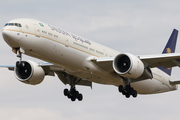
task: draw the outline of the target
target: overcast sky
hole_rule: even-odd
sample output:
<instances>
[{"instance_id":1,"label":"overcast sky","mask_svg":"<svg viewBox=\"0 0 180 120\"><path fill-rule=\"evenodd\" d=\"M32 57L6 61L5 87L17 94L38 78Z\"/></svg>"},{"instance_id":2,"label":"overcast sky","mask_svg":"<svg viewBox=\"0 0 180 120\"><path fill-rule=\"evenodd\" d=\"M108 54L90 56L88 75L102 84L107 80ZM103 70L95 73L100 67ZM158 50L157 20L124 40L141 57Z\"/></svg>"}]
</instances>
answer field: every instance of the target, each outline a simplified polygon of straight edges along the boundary
<instances>
[{"instance_id":1,"label":"overcast sky","mask_svg":"<svg viewBox=\"0 0 180 120\"><path fill-rule=\"evenodd\" d=\"M125 0L127 1L119 0L73 0L75 1L66 0L0 0L0 24L1 28L10 20L18 18L33 18L84 37L122 52L129 52L136 55L147 54L157 54L161 53L171 33L174 28L180 30L180 0ZM57 77L46 77L41 84L34 86L24 84L15 79L14 73L2 68L0 70L0 119L3 120L80 120L121 120L128 120L132 119L139 120L157 120L161 119L166 120L180 120L180 90L161 94L149 95L140 95L136 98L132 98L127 99L119 93L116 87L94 84L92 91L90 88L78 86L77 89L82 93L84 97L83 101L72 102L63 95L64 88L69 88L69 86L65 86ZM18 59L14 53L12 53L11 48L6 44L1 35L0 36L0 56L1 54L0 64L14 64ZM180 79L180 72L179 68L174 68L172 77L177 80ZM23 59L30 59L38 62L41 61L23 55ZM177 42L177 47L176 51L180 53L180 42Z\"/></svg>"}]
</instances>

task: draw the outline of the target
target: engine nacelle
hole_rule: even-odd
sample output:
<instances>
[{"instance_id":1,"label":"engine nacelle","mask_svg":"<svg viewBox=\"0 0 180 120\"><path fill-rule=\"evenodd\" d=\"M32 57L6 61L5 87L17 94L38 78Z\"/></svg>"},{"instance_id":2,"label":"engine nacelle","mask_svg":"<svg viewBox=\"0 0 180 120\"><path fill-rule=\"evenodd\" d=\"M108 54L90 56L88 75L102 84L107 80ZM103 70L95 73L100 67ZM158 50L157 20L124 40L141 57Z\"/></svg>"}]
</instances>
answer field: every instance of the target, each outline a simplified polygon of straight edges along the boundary
<instances>
[{"instance_id":1,"label":"engine nacelle","mask_svg":"<svg viewBox=\"0 0 180 120\"><path fill-rule=\"evenodd\" d=\"M42 67L40 66L36 63L32 61L28 61L30 60L26 61L21 61L21 64L17 63L16 64L15 71L14 69L15 75L15 77L20 81L27 84L35 85L40 83L44 80L45 74L45 73Z\"/></svg>"},{"instance_id":2,"label":"engine nacelle","mask_svg":"<svg viewBox=\"0 0 180 120\"><path fill-rule=\"evenodd\" d=\"M143 74L144 70L144 65L142 61L137 57L131 54L127 53L125 53L117 55L113 61L113 68L117 74L118 73L121 76L129 78L137 78L141 76Z\"/></svg>"}]
</instances>

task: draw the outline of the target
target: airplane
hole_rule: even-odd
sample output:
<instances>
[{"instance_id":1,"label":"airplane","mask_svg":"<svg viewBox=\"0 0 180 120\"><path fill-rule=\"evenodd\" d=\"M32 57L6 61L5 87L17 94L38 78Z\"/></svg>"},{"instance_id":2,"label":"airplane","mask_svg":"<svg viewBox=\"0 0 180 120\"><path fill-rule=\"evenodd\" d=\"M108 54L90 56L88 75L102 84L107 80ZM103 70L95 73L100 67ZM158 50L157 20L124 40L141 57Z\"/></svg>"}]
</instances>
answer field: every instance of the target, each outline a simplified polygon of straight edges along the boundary
<instances>
[{"instance_id":1,"label":"airplane","mask_svg":"<svg viewBox=\"0 0 180 120\"><path fill-rule=\"evenodd\" d=\"M118 88L118 91L127 98L131 96L135 98L137 97L137 94L154 94L177 90L177 87L180 81L174 81L171 77L171 73L172 67L180 66L180 54L174 53L178 34L178 30L174 29L164 49L162 54L150 55L134 55L130 53L123 53L104 46L87 39L45 23L37 20L24 18L12 20L6 23L2 31L2 34L5 41L12 49L19 59L14 65L1 65L0 67L7 68L12 71L14 71L15 77L21 82L31 85L36 85L41 83L47 75L52 76L56 74L63 84L69 84L71 89L64 89L63 94L72 101L78 100L81 101L83 100L83 95L76 89L76 85L80 85L87 86L92 88L92 82L100 84L108 85L112 85ZM45 61L43 62L37 63L31 60L22 60L22 55L24 54Z\"/></svg>"}]
</instances>

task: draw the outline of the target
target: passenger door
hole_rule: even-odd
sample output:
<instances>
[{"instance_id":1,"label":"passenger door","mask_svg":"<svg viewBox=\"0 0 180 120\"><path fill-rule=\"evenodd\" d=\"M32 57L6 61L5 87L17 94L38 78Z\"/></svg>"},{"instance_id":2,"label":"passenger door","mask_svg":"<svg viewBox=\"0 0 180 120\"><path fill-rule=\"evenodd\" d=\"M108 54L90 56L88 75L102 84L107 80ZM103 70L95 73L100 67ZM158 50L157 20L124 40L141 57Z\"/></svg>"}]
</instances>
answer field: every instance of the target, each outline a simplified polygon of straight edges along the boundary
<instances>
[{"instance_id":1,"label":"passenger door","mask_svg":"<svg viewBox=\"0 0 180 120\"><path fill-rule=\"evenodd\" d=\"M36 24L34 24L35 31L35 35L36 37L40 37L41 30L40 29L38 25Z\"/></svg>"}]
</instances>

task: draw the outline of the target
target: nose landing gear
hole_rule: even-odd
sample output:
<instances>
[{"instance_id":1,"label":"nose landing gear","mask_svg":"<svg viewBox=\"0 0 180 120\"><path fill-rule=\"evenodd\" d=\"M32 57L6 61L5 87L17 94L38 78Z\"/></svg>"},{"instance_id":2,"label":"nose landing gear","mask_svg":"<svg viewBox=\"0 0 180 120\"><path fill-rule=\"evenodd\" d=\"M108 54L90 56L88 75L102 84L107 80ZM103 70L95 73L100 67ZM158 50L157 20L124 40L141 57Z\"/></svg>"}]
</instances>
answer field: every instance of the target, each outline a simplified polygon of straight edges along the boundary
<instances>
[{"instance_id":1,"label":"nose landing gear","mask_svg":"<svg viewBox=\"0 0 180 120\"><path fill-rule=\"evenodd\" d=\"M17 56L19 59L20 60L16 62L16 67L18 68L23 66L22 59L22 51L21 53L20 48L13 48L13 52L17 54Z\"/></svg>"},{"instance_id":2,"label":"nose landing gear","mask_svg":"<svg viewBox=\"0 0 180 120\"><path fill-rule=\"evenodd\" d=\"M18 68L23 66L22 61L21 63L22 59L22 52L21 52L19 47L17 48L12 48L12 51L16 54L17 54L18 59L19 57L19 61L16 62L16 67Z\"/></svg>"}]
</instances>

